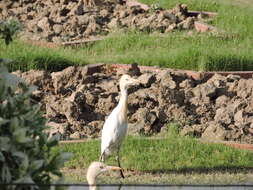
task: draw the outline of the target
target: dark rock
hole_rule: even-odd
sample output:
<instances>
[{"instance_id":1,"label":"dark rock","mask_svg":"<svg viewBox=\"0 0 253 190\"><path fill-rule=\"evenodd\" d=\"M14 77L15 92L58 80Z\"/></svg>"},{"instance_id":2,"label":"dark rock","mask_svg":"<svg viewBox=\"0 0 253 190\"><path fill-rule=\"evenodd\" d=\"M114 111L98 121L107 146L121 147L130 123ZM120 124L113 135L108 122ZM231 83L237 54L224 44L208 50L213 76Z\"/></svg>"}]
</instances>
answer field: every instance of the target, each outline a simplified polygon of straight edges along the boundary
<instances>
[{"instance_id":1,"label":"dark rock","mask_svg":"<svg viewBox=\"0 0 253 190\"><path fill-rule=\"evenodd\" d=\"M134 63L132 64L131 65L131 66L128 71L128 74L131 76L140 76L141 74L140 69L137 64L138 63Z\"/></svg>"},{"instance_id":2,"label":"dark rock","mask_svg":"<svg viewBox=\"0 0 253 190\"><path fill-rule=\"evenodd\" d=\"M138 79L143 86L146 87L150 87L152 83L154 83L156 80L155 74L149 73L145 73L138 77Z\"/></svg>"}]
</instances>

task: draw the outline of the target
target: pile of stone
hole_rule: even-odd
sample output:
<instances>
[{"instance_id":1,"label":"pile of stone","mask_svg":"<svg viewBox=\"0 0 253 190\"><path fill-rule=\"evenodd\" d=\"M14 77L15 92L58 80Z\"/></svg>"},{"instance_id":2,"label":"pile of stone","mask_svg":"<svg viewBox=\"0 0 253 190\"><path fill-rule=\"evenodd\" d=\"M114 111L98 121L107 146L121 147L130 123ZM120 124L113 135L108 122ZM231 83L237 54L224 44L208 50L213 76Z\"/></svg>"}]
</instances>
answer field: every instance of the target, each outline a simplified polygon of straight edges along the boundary
<instances>
[{"instance_id":1,"label":"pile of stone","mask_svg":"<svg viewBox=\"0 0 253 190\"><path fill-rule=\"evenodd\" d=\"M24 25L22 35L25 39L42 40L59 43L61 42L77 40L106 35L111 31L127 28L128 29L136 29L142 31L153 32L151 31L168 32L175 30L189 30L194 28L194 22L201 19L189 13L186 5L178 5L174 8L170 10L164 10L160 8L149 8L136 4L130 5L127 1L104 0L97 4L97 6L88 6L85 0L15 0L17 1L3 0L0 3L0 20L12 19L17 19Z\"/></svg>"},{"instance_id":2,"label":"pile of stone","mask_svg":"<svg viewBox=\"0 0 253 190\"><path fill-rule=\"evenodd\" d=\"M128 114L130 126L128 131L132 134L138 134L151 135L164 130L169 122L176 122L181 124L180 134L184 135L191 135L211 140L220 140L239 141L253 143L253 78L247 79L243 79L236 75L232 75L224 76L216 74L210 78L205 80L196 80L184 73L166 69L155 71L142 70L135 66L126 71L134 77L139 79L142 83L137 87L129 88ZM34 93L34 101L39 101L51 127L51 134L58 133L62 136L62 139L76 139L90 137L98 137L105 119L116 105L119 99L119 88L118 83L122 70L118 69L113 73L110 66L100 65L101 66L69 67L62 71L50 73L45 71L14 72L30 83L39 87Z\"/></svg>"}]
</instances>

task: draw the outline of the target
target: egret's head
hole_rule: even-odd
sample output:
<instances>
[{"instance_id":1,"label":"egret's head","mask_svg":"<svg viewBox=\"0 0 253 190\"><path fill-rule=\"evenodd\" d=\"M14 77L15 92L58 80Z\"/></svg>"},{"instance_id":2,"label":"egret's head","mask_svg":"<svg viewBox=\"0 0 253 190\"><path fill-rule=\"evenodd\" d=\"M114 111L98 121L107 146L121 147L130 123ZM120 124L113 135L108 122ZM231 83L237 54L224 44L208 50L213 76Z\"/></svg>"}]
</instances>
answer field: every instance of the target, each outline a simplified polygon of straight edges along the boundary
<instances>
[{"instance_id":1,"label":"egret's head","mask_svg":"<svg viewBox=\"0 0 253 190\"><path fill-rule=\"evenodd\" d=\"M87 177L86 175L88 183L88 184L92 185L96 184L95 181L97 176L104 172L112 170L122 170L122 168L114 166L109 166L103 163L99 162L92 162L89 167L87 171Z\"/></svg>"},{"instance_id":2,"label":"egret's head","mask_svg":"<svg viewBox=\"0 0 253 190\"><path fill-rule=\"evenodd\" d=\"M129 75L125 74L120 78L120 89L127 89L129 86L138 84L139 82L140 84L140 81L136 79L130 77Z\"/></svg>"}]
</instances>

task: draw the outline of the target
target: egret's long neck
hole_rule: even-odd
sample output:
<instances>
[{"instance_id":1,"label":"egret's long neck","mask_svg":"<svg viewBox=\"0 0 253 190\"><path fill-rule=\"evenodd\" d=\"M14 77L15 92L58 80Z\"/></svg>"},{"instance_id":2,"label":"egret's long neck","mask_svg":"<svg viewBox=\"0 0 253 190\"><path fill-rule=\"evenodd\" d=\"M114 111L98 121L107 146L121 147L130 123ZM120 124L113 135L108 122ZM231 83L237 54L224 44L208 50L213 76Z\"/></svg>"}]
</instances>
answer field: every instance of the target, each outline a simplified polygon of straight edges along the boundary
<instances>
[{"instance_id":1,"label":"egret's long neck","mask_svg":"<svg viewBox=\"0 0 253 190\"><path fill-rule=\"evenodd\" d=\"M88 180L87 178L89 186L89 190L98 190L98 188L96 184L96 177L90 176L88 176Z\"/></svg>"},{"instance_id":2,"label":"egret's long neck","mask_svg":"<svg viewBox=\"0 0 253 190\"><path fill-rule=\"evenodd\" d=\"M98 187L95 185L93 185L89 187L89 190L98 190Z\"/></svg>"},{"instance_id":3,"label":"egret's long neck","mask_svg":"<svg viewBox=\"0 0 253 190\"><path fill-rule=\"evenodd\" d=\"M93 183L89 183L92 185L89 186L89 190L98 190L98 188L95 181Z\"/></svg>"},{"instance_id":4,"label":"egret's long neck","mask_svg":"<svg viewBox=\"0 0 253 190\"><path fill-rule=\"evenodd\" d=\"M127 112L128 96L127 89L123 87L120 87L121 92L119 104L120 110L120 118L122 122L128 121L127 120Z\"/></svg>"}]
</instances>

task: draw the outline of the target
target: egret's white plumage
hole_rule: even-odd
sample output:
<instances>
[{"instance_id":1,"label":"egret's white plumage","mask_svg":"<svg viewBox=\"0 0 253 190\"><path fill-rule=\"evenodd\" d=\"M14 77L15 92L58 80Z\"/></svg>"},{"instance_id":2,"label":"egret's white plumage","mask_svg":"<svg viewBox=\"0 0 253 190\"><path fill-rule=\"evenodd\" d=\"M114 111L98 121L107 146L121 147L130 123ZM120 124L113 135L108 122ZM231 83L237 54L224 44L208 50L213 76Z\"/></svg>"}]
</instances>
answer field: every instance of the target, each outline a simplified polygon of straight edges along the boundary
<instances>
[{"instance_id":1,"label":"egret's white plumage","mask_svg":"<svg viewBox=\"0 0 253 190\"><path fill-rule=\"evenodd\" d=\"M126 135L127 131L127 98L128 94L127 90L130 85L133 85L139 83L139 81L130 77L129 75L123 75L120 80L120 90L121 94L119 102L115 109L113 110L105 122L105 123L102 130L101 149L101 155L100 160L104 161L110 155L115 152L117 153L117 159L119 167L120 167L119 151L123 140ZM121 172L121 176L124 177L122 171Z\"/></svg>"},{"instance_id":2,"label":"egret's white plumage","mask_svg":"<svg viewBox=\"0 0 253 190\"><path fill-rule=\"evenodd\" d=\"M97 188L96 184L96 180L97 176L99 176L101 173L112 170L123 170L119 167L113 166L109 166L103 163L99 162L92 162L89 167L87 171L87 173L86 177L89 185L89 189L92 190L96 190Z\"/></svg>"}]
</instances>

